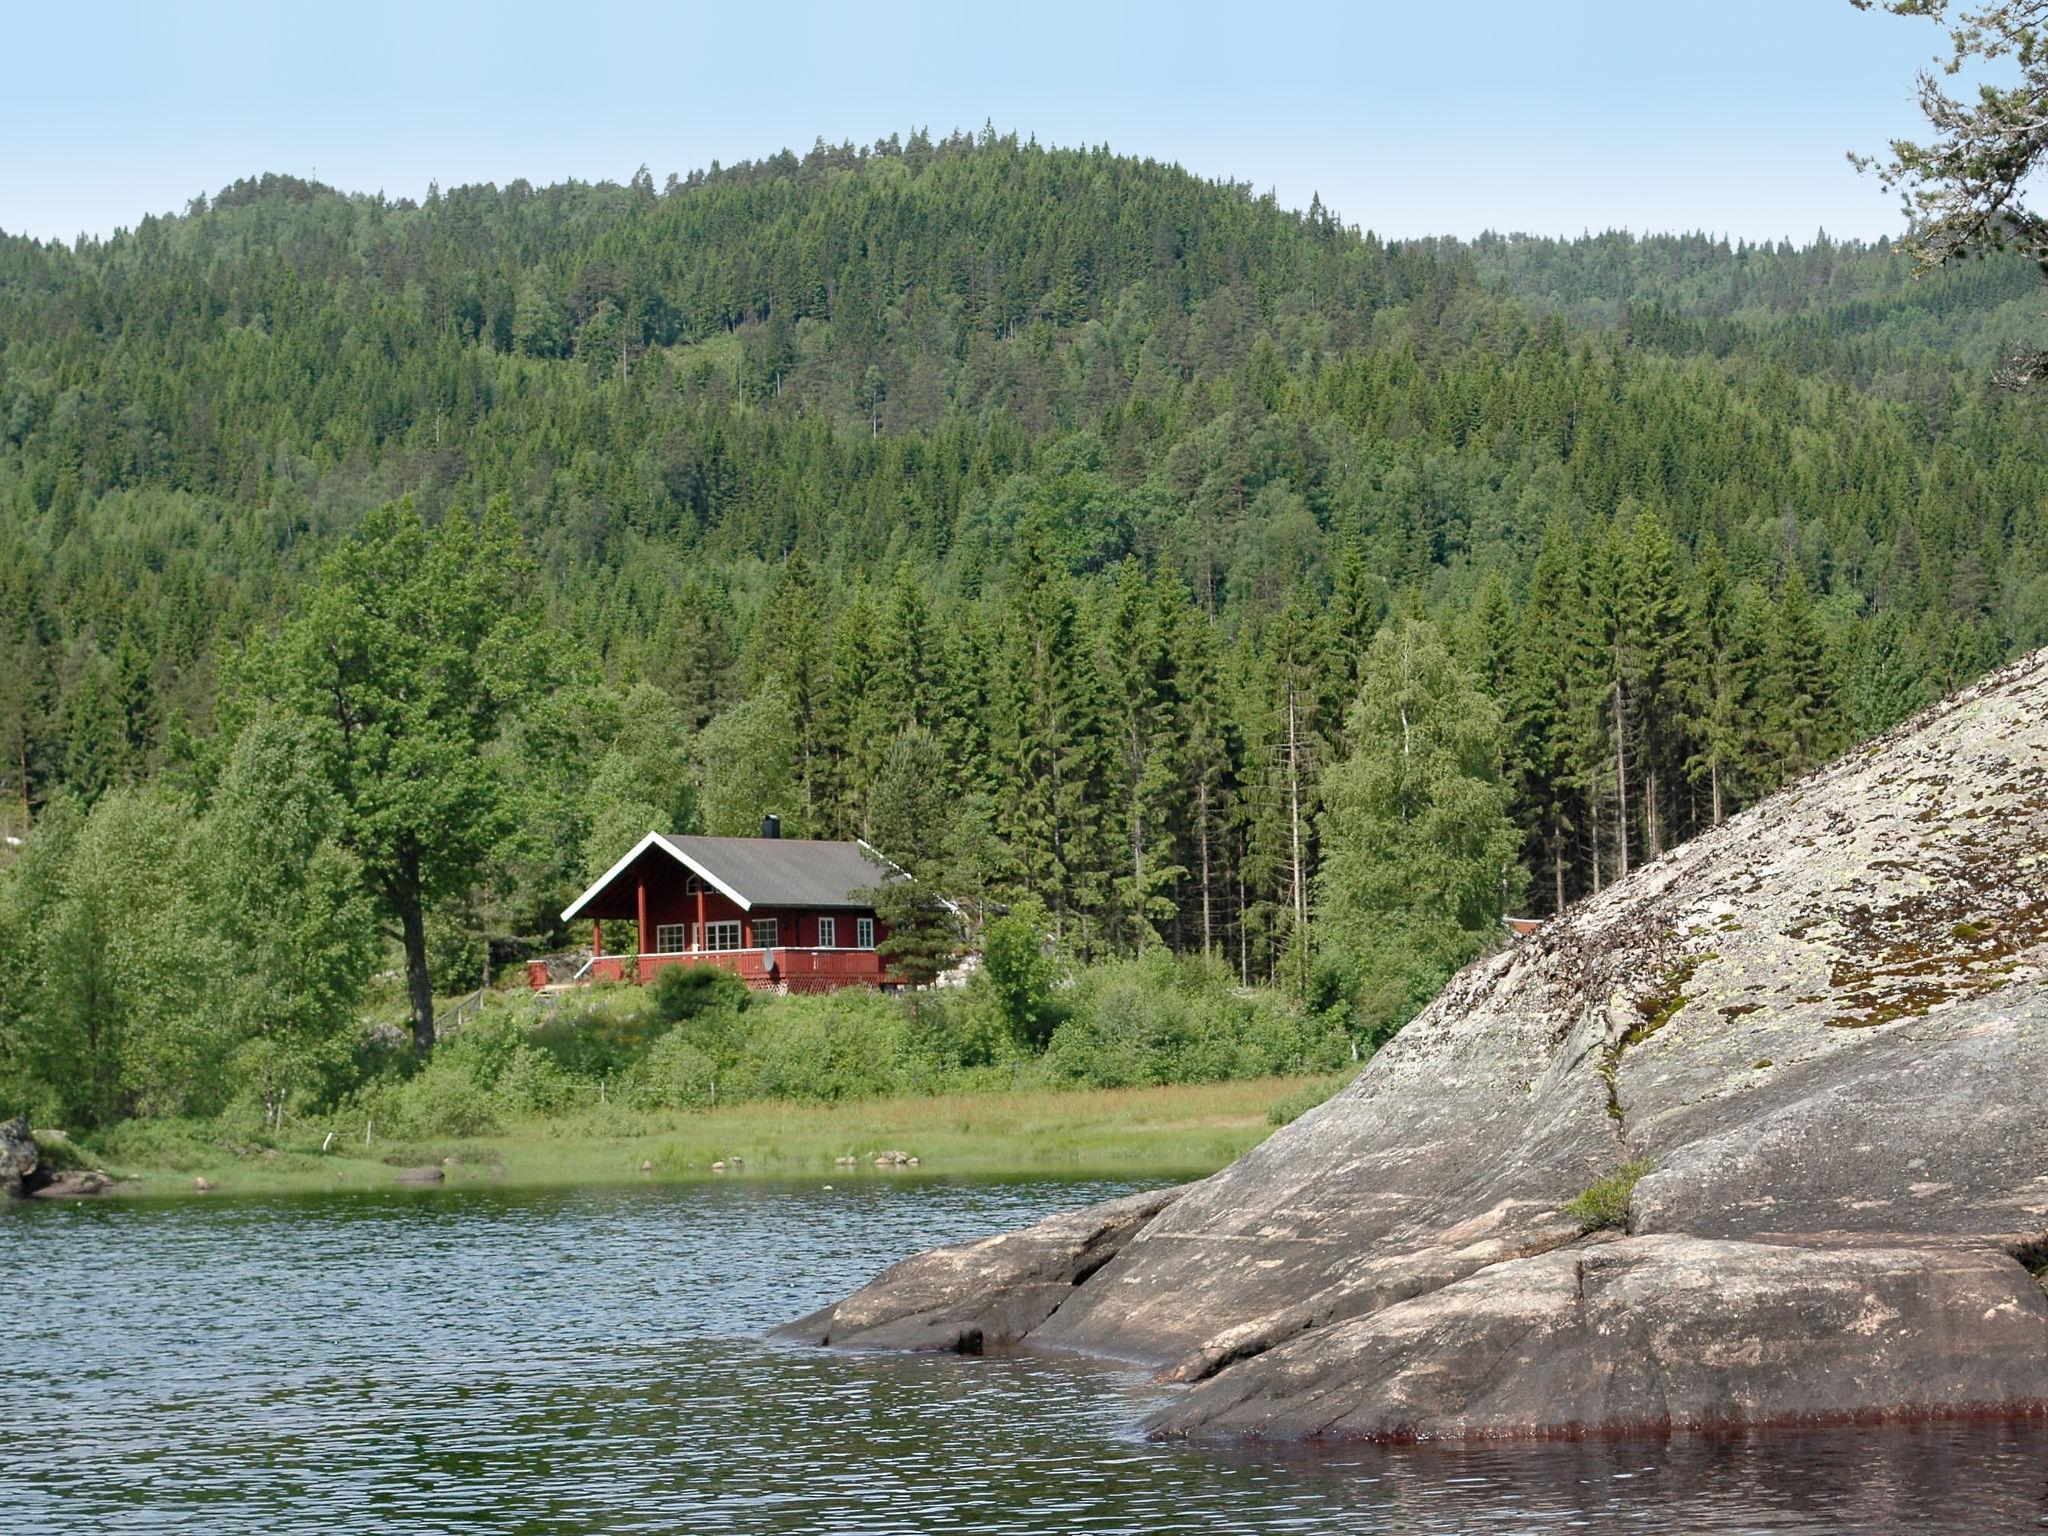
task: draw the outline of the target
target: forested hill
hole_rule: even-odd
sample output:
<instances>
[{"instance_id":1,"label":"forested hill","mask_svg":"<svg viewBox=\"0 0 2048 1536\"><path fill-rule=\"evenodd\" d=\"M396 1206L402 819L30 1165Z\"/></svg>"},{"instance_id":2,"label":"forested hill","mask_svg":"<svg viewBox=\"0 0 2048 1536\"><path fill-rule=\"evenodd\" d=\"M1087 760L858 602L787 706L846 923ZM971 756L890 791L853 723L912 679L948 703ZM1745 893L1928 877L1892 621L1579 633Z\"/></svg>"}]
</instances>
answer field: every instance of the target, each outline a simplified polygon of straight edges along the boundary
<instances>
[{"instance_id":1,"label":"forested hill","mask_svg":"<svg viewBox=\"0 0 2048 1536\"><path fill-rule=\"evenodd\" d=\"M238 655L295 611L322 555L380 505L405 497L430 527L501 498L522 531L568 704L546 773L528 765L517 845L468 898L440 902L445 925L539 942L586 861L600 769L694 760L694 783L619 812L744 822L772 798L795 831L870 831L892 751L927 739L972 833L950 875L1004 902L1029 893L1087 951L1211 943L1256 977L1314 955L1317 907L1390 915L1329 942L1353 966L1378 933L1427 930L1425 976L1476 944L1504 894L1542 908L1576 896L2048 633L2048 438L2039 401L1990 388L1989 361L2037 320L2032 269L1994 262L1919 280L1889 246L1734 247L1709 239L1384 243L1330 216L1103 150L1054 150L989 134L787 154L668 182L437 190L418 206L266 175L100 243L0 239L0 793L20 822L63 789L88 803L125 783L206 787ZM1433 853L1390 844L1372 867L1323 858L1353 814L1372 816L1379 664L1433 680L1448 773L1494 775L1521 870L1503 880L1484 836L1434 888L1401 864ZM657 748L622 724L618 698L636 684L674 734Z\"/></svg>"}]
</instances>

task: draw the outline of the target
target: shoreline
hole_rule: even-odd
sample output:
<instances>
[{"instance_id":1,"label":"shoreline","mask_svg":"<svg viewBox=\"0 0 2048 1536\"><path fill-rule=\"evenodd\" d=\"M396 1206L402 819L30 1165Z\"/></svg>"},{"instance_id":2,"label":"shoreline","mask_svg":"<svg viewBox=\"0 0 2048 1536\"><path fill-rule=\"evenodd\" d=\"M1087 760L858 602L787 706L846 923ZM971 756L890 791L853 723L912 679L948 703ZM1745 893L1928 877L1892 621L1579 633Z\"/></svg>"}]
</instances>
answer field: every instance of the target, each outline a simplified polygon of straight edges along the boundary
<instances>
[{"instance_id":1,"label":"shoreline","mask_svg":"<svg viewBox=\"0 0 2048 1536\"><path fill-rule=\"evenodd\" d=\"M358 1141L339 1120L308 1122L259 1144L241 1144L220 1127L137 1123L110 1135L102 1166L117 1182L97 1200L153 1200L260 1194L310 1194L398 1189L497 1188L730 1181L747 1179L873 1181L960 1176L995 1177L1202 1176L1228 1163L1276 1130L1270 1112L1320 1087L1334 1093L1349 1074L1142 1088L1051 1090L810 1103L768 1101L681 1112L592 1111L517 1121L492 1134ZM899 1151L918 1160L916 1166L874 1166L878 1153ZM402 1173L437 1168L438 1179L403 1181ZM330 1131L337 1141L326 1153L319 1148Z\"/></svg>"}]
</instances>

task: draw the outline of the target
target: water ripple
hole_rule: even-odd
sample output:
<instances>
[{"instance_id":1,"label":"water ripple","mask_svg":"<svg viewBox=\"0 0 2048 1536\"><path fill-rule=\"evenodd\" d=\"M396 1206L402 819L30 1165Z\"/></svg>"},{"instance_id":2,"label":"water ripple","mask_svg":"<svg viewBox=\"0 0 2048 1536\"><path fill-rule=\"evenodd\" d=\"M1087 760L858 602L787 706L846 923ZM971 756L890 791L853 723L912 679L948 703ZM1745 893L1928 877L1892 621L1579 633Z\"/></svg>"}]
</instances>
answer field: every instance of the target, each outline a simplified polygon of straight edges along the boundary
<instances>
[{"instance_id":1,"label":"water ripple","mask_svg":"<svg viewBox=\"0 0 2048 1536\"><path fill-rule=\"evenodd\" d=\"M0 1263L34 1299L0 1347L0 1416L12 1448L0 1472L0 1528L20 1532L427 1531L456 1533L1091 1532L1632 1533L2006 1532L2048 1527L2048 1439L2039 1430L1925 1429L1591 1445L1232 1455L1145 1443L1131 1428L1167 1391L1128 1373L1043 1357L914 1360L775 1347L762 1330L821 1305L905 1252L1022 1223L1127 1186L1053 1181L859 1181L837 1188L748 1180L716 1185L563 1192L436 1190L296 1199L27 1207L0 1212Z\"/></svg>"}]
</instances>

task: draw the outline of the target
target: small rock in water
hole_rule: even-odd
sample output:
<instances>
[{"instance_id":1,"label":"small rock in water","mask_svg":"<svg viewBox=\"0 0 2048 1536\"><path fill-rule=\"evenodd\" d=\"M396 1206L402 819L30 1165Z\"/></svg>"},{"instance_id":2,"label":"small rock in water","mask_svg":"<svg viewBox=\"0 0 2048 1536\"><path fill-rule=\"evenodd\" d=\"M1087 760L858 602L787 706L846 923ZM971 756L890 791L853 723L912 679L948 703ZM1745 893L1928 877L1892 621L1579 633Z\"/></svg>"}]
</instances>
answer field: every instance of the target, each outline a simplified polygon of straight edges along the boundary
<instances>
[{"instance_id":1,"label":"small rock in water","mask_svg":"<svg viewBox=\"0 0 2048 1536\"><path fill-rule=\"evenodd\" d=\"M443 1169L437 1166L428 1165L401 1170L396 1177L398 1183L405 1184L436 1184L442 1182L445 1176Z\"/></svg>"},{"instance_id":2,"label":"small rock in water","mask_svg":"<svg viewBox=\"0 0 2048 1536\"><path fill-rule=\"evenodd\" d=\"M210 1192L213 1187L209 1180L201 1176L194 1179L195 1192L202 1193Z\"/></svg>"},{"instance_id":3,"label":"small rock in water","mask_svg":"<svg viewBox=\"0 0 2048 1536\"><path fill-rule=\"evenodd\" d=\"M48 1199L62 1199L98 1196L111 1187L112 1181L105 1172L97 1170L75 1170L60 1172L33 1192L35 1198Z\"/></svg>"},{"instance_id":4,"label":"small rock in water","mask_svg":"<svg viewBox=\"0 0 2048 1536\"><path fill-rule=\"evenodd\" d=\"M908 1154L898 1149L889 1149L878 1154L873 1161L876 1167L905 1166L914 1161Z\"/></svg>"},{"instance_id":5,"label":"small rock in water","mask_svg":"<svg viewBox=\"0 0 2048 1536\"><path fill-rule=\"evenodd\" d=\"M0 1196L19 1197L27 1193L27 1185L37 1171L40 1153L32 1135L28 1118L24 1113L0 1125Z\"/></svg>"},{"instance_id":6,"label":"small rock in water","mask_svg":"<svg viewBox=\"0 0 2048 1536\"><path fill-rule=\"evenodd\" d=\"M913 1167L920 1165L920 1158L914 1155L907 1158L905 1165Z\"/></svg>"},{"instance_id":7,"label":"small rock in water","mask_svg":"<svg viewBox=\"0 0 2048 1536\"><path fill-rule=\"evenodd\" d=\"M727 1170L727 1164L722 1160L717 1160L712 1163L711 1168L712 1172L722 1173Z\"/></svg>"}]
</instances>

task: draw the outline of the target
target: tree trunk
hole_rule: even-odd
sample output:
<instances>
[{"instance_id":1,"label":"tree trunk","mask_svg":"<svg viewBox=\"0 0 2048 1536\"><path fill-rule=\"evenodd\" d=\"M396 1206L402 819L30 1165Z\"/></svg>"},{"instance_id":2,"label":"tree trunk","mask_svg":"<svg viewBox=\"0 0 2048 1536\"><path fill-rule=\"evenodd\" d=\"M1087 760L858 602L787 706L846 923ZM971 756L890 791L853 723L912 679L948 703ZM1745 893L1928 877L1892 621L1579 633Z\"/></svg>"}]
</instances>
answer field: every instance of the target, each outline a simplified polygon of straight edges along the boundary
<instances>
[{"instance_id":1,"label":"tree trunk","mask_svg":"<svg viewBox=\"0 0 2048 1536\"><path fill-rule=\"evenodd\" d=\"M1202 935L1202 953L1206 956L1212 952L1212 906L1209 817L1208 812L1209 788L1207 781L1203 779L1197 783L1197 801L1196 820L1198 839L1201 891Z\"/></svg>"},{"instance_id":2,"label":"tree trunk","mask_svg":"<svg viewBox=\"0 0 2048 1536\"><path fill-rule=\"evenodd\" d=\"M405 959L407 990L415 1050L423 1055L430 1053L435 1043L433 994L428 962L423 907L416 896L399 904L402 939Z\"/></svg>"},{"instance_id":3,"label":"tree trunk","mask_svg":"<svg viewBox=\"0 0 2048 1536\"><path fill-rule=\"evenodd\" d=\"M1307 906L1302 820L1302 777L1295 694L1291 684L1288 696L1288 758L1291 860L1291 906L1295 933L1290 935L1290 947L1295 936L1305 930Z\"/></svg>"},{"instance_id":4,"label":"tree trunk","mask_svg":"<svg viewBox=\"0 0 2048 1536\"><path fill-rule=\"evenodd\" d=\"M1623 683L1617 678L1614 690L1615 754L1617 777L1617 824L1618 878L1625 880L1629 873L1629 820L1627 788L1626 723L1626 706Z\"/></svg>"},{"instance_id":5,"label":"tree trunk","mask_svg":"<svg viewBox=\"0 0 2048 1536\"><path fill-rule=\"evenodd\" d=\"M1603 888L1602 839L1600 817L1601 791L1597 782L1597 770L1589 775L1586 792L1591 859L1591 884L1593 894L1598 895Z\"/></svg>"}]
</instances>

